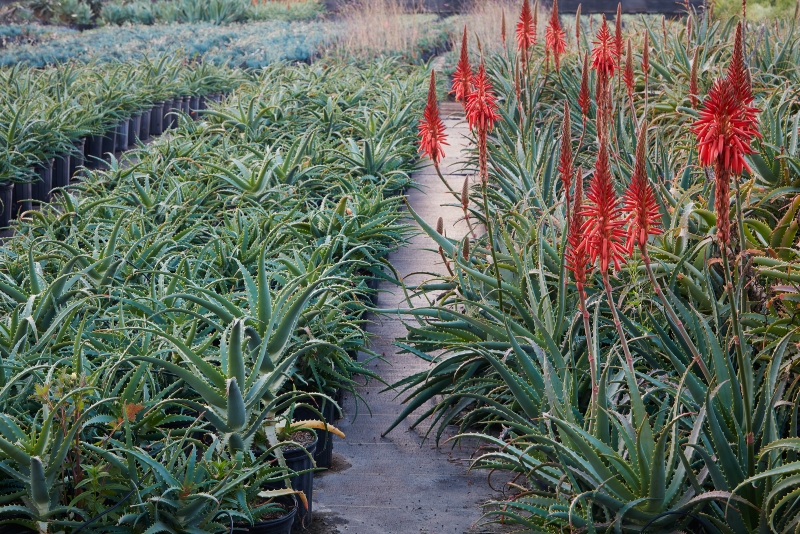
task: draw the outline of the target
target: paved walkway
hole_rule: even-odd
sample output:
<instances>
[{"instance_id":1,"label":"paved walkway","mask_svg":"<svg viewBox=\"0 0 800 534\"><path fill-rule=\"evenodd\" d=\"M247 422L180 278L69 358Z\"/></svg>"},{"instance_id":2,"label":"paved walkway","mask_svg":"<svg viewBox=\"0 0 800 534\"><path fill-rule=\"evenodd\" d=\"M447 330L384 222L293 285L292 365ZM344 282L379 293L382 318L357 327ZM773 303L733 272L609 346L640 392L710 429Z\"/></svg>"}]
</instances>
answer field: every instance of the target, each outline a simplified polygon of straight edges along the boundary
<instances>
[{"instance_id":1,"label":"paved walkway","mask_svg":"<svg viewBox=\"0 0 800 534\"><path fill-rule=\"evenodd\" d=\"M338 424L348 437L344 440L335 439L333 471L315 477L313 532L367 534L436 533L458 534L498 531L490 528L472 528L482 515L480 505L496 494L487 485L487 472L467 472L469 457L475 447L451 448L450 443L436 450L433 438L422 444L421 438L427 428L409 429L410 421L401 422L385 439L380 436L401 412L403 405L394 392L380 393L384 386L374 383L360 390L374 412L371 418L362 405L357 419L352 421L355 405L350 395L344 401L345 418ZM434 228L439 215L443 217L446 235L461 239L467 231L458 202L446 189L431 166L413 174L420 190L410 189L407 198L413 209ZM369 331L373 333L372 349L385 356L388 363L375 361L369 366L390 383L429 367L424 361L410 354L399 355L392 342L407 332L397 317L373 317ZM427 277L417 272L446 272L440 256L430 250L436 246L427 235L421 234L389 258L407 284L414 285ZM460 193L464 177L460 169L468 133L459 105L445 103L442 112L450 143L441 168L451 187ZM387 283L381 283L377 307L387 309L407 307L402 291ZM491 480L496 487L502 486L501 477L496 476Z\"/></svg>"}]
</instances>

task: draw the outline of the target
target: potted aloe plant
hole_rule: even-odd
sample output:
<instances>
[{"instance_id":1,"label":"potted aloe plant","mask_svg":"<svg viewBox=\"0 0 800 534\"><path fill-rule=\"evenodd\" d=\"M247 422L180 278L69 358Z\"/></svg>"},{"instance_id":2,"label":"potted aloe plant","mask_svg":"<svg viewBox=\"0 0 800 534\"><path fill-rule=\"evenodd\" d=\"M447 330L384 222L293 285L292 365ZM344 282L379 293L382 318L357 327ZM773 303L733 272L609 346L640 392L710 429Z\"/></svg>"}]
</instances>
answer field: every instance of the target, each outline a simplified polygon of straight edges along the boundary
<instances>
[{"instance_id":1,"label":"potted aloe plant","mask_svg":"<svg viewBox=\"0 0 800 534\"><path fill-rule=\"evenodd\" d=\"M210 435L210 440L195 440L168 435L150 445L151 453L141 448L127 446L110 450L91 445L92 451L117 470L120 477L135 481L153 497L145 500L132 511L119 518L116 522L126 528L135 528L150 532L217 533L245 530L267 534L290 534L298 506L297 501L305 504L305 495L291 488L264 490L261 485L269 482L279 484L293 474L289 470L268 461L267 457L255 457L243 451L229 452L216 436Z\"/></svg>"},{"instance_id":2,"label":"potted aloe plant","mask_svg":"<svg viewBox=\"0 0 800 534\"><path fill-rule=\"evenodd\" d=\"M11 161L11 154L4 150L0 154L0 228L5 228L9 226L13 214L12 207L14 184L13 179L16 171Z\"/></svg>"}]
</instances>

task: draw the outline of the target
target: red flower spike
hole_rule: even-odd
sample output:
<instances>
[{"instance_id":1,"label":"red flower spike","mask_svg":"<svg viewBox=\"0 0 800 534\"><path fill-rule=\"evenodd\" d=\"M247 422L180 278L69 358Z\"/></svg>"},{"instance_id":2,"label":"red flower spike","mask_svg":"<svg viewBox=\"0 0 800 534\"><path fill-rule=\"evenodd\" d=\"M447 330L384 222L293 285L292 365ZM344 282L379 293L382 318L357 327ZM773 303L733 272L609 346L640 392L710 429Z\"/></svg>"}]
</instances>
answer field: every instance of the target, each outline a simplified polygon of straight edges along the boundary
<instances>
[{"instance_id":1,"label":"red flower spike","mask_svg":"<svg viewBox=\"0 0 800 534\"><path fill-rule=\"evenodd\" d=\"M697 76L697 71L699 58L698 56L699 46L695 51L692 62L692 67L690 77L689 91L690 95L690 99L693 107L697 107L699 103L699 97L698 99L699 92Z\"/></svg>"},{"instance_id":2,"label":"red flower spike","mask_svg":"<svg viewBox=\"0 0 800 534\"><path fill-rule=\"evenodd\" d=\"M546 52L553 54L556 71L560 71L560 56L566 51L565 32L562 28L558 11L558 5L557 0L554 0L550 20L545 33L545 42Z\"/></svg>"},{"instance_id":3,"label":"red flower spike","mask_svg":"<svg viewBox=\"0 0 800 534\"><path fill-rule=\"evenodd\" d=\"M476 131L478 139L479 157L479 173L482 184L486 184L488 180L488 161L487 136L498 119L496 99L491 85L486 74L484 62L482 60L477 73L473 79L473 90L468 96L465 108L467 120L471 128Z\"/></svg>"},{"instance_id":4,"label":"red flower spike","mask_svg":"<svg viewBox=\"0 0 800 534\"><path fill-rule=\"evenodd\" d=\"M591 98L589 87L589 78L588 53L584 53L584 57L581 81L581 85L578 99L578 103L581 108L584 119L588 116L590 110Z\"/></svg>"},{"instance_id":5,"label":"red flower spike","mask_svg":"<svg viewBox=\"0 0 800 534\"><path fill-rule=\"evenodd\" d=\"M597 70L599 75L607 79L612 77L617 67L617 64L613 48L612 37L607 25L605 15L603 15L602 24L596 36L596 40L593 44L595 45L592 51L592 69Z\"/></svg>"},{"instance_id":6,"label":"red flower spike","mask_svg":"<svg viewBox=\"0 0 800 534\"><path fill-rule=\"evenodd\" d=\"M586 248L584 245L585 241L582 229L584 225L583 206L583 197L582 174L579 170L575 179L574 199L573 201L567 236L566 267L573 273L573 278L580 293L583 294L583 288L586 283L586 279L588 267L588 256Z\"/></svg>"},{"instance_id":7,"label":"red flower spike","mask_svg":"<svg viewBox=\"0 0 800 534\"><path fill-rule=\"evenodd\" d=\"M576 45L579 49L580 45L581 27L581 5L579 2L576 12L575 34L576 40Z\"/></svg>"},{"instance_id":8,"label":"red flower spike","mask_svg":"<svg viewBox=\"0 0 800 534\"><path fill-rule=\"evenodd\" d=\"M574 173L572 148L571 139L571 131L569 103L565 100L562 127L561 147L558 170L565 194L567 208L570 204L571 194L570 190L572 177Z\"/></svg>"},{"instance_id":9,"label":"red flower spike","mask_svg":"<svg viewBox=\"0 0 800 534\"><path fill-rule=\"evenodd\" d=\"M625 67L623 75L623 79L630 99L633 97L634 85L635 83L634 76L631 39L628 39L627 44L627 50Z\"/></svg>"},{"instance_id":10,"label":"red flower spike","mask_svg":"<svg viewBox=\"0 0 800 534\"><path fill-rule=\"evenodd\" d=\"M435 72L431 70L430 84L427 103L423 113L423 117L419 124L419 135L420 141L419 152L429 157L436 167L444 156L443 145L447 145L444 125L440 117L436 92Z\"/></svg>"},{"instance_id":11,"label":"red flower spike","mask_svg":"<svg viewBox=\"0 0 800 534\"><path fill-rule=\"evenodd\" d=\"M460 58L453 76L453 84L451 94L455 94L455 100L465 102L467 97L471 91L472 69L469 61L468 50L468 45L467 28L465 24L460 54Z\"/></svg>"},{"instance_id":12,"label":"red flower spike","mask_svg":"<svg viewBox=\"0 0 800 534\"><path fill-rule=\"evenodd\" d=\"M744 158L745 155L755 153L750 145L753 139L762 137L758 130L757 119L758 110L745 104L737 99L734 86L729 78L722 78L715 82L704 102L698 118L691 128L697 139L700 164L706 166L720 164L727 170L737 175L749 168Z\"/></svg>"},{"instance_id":13,"label":"red flower spike","mask_svg":"<svg viewBox=\"0 0 800 534\"><path fill-rule=\"evenodd\" d=\"M648 179L646 166L647 142L647 127L644 123L640 128L637 144L635 162L630 184L623 197L623 210L627 212L628 230L627 240L629 254L635 245L644 250L650 235L658 235L662 233L660 226L661 216L654 191Z\"/></svg>"},{"instance_id":14,"label":"red flower spike","mask_svg":"<svg viewBox=\"0 0 800 534\"><path fill-rule=\"evenodd\" d=\"M698 120L693 125L692 130L698 140L699 159L702 165L715 165L715 210L717 214L718 240L725 245L730 242L730 181L745 169L750 170L743 156L754 152L750 145L754 137L761 137L756 120L758 110L739 98L734 80L730 75L716 81L703 104Z\"/></svg>"},{"instance_id":15,"label":"red flower spike","mask_svg":"<svg viewBox=\"0 0 800 534\"><path fill-rule=\"evenodd\" d=\"M738 22L736 30L733 53L731 59L728 69L727 76L730 80L733 86L736 98L741 102L748 104L752 103L753 98L749 74L748 70L744 62L744 52L742 23Z\"/></svg>"},{"instance_id":16,"label":"red flower spike","mask_svg":"<svg viewBox=\"0 0 800 534\"><path fill-rule=\"evenodd\" d=\"M505 49L507 37L506 28L506 22L504 8L501 12L501 37L502 43Z\"/></svg>"},{"instance_id":17,"label":"red flower spike","mask_svg":"<svg viewBox=\"0 0 800 534\"><path fill-rule=\"evenodd\" d=\"M623 50L622 21L622 12L621 3L618 3L617 11L616 12L615 25L614 48L615 54L618 64L622 63L621 62Z\"/></svg>"},{"instance_id":18,"label":"red flower spike","mask_svg":"<svg viewBox=\"0 0 800 534\"><path fill-rule=\"evenodd\" d=\"M494 91L486 73L484 65L482 61L476 74L473 76L472 83L473 88L467 98L466 105L466 114L470 128L480 131L490 132L499 116L496 112L498 108Z\"/></svg>"},{"instance_id":19,"label":"red flower spike","mask_svg":"<svg viewBox=\"0 0 800 534\"><path fill-rule=\"evenodd\" d=\"M589 260L592 265L599 261L599 268L604 274L612 263L617 271L624 262L627 253L625 225L618 199L615 192L611 176L606 136L601 134L599 138L599 148L594 172L587 195L587 204L582 210L582 214L586 218L581 229L584 237L584 245L587 249Z\"/></svg>"},{"instance_id":20,"label":"red flower spike","mask_svg":"<svg viewBox=\"0 0 800 534\"><path fill-rule=\"evenodd\" d=\"M611 96L610 85L607 78L601 75L597 75L595 78L595 91L596 113L595 119L597 132L605 131L607 112L610 112L611 108L610 104L611 100Z\"/></svg>"},{"instance_id":21,"label":"red flower spike","mask_svg":"<svg viewBox=\"0 0 800 534\"><path fill-rule=\"evenodd\" d=\"M538 0L534 4L532 11L533 20L532 18L532 45L535 45L537 43L538 35L538 15L539 9Z\"/></svg>"},{"instance_id":22,"label":"red flower spike","mask_svg":"<svg viewBox=\"0 0 800 534\"><path fill-rule=\"evenodd\" d=\"M529 0L524 0L519 20L516 27L516 34L518 49L527 52L530 47L536 42L536 37L533 17L530 5Z\"/></svg>"},{"instance_id":23,"label":"red flower spike","mask_svg":"<svg viewBox=\"0 0 800 534\"><path fill-rule=\"evenodd\" d=\"M731 175L730 170L725 167L720 159L715 166L715 192L714 209L716 213L717 236L720 242L726 245L730 242L730 189Z\"/></svg>"}]
</instances>

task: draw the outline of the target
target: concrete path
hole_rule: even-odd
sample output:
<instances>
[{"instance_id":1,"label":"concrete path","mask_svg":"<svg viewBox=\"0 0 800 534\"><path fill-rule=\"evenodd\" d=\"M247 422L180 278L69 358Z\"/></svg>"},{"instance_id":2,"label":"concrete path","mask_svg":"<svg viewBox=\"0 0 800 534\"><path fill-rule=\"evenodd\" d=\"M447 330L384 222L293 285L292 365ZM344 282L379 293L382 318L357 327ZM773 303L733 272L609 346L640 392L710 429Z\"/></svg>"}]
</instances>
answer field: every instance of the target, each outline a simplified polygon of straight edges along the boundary
<instances>
[{"instance_id":1,"label":"concrete path","mask_svg":"<svg viewBox=\"0 0 800 534\"><path fill-rule=\"evenodd\" d=\"M381 435L402 411L403 405L394 392L380 393L383 388L378 382L360 390L372 409L372 418L361 406L357 419L352 422L355 406L352 396L346 397L344 404L345 418L339 421L339 426L348 437L344 440L334 439L335 465L330 472L315 476L313 532L366 534L433 533L461 534L499 531L494 528L472 528L482 515L480 504L497 495L487 485L487 472L466 472L474 446L452 449L448 443L437 450L433 439L421 443L427 427L409 430L410 421L403 422L384 439ZM439 216L443 216L446 235L461 239L467 231L458 203L442 183L431 166L413 174L420 190L409 189L408 199L413 209L434 227ZM392 344L395 338L405 336L406 330L397 317L373 317L369 331L373 334L372 349L385 357L388 363L373 361L369 366L390 384L428 367L424 361L412 355L400 355ZM418 272L446 272L439 255L426 249L435 249L435 244L427 235L419 234L407 246L391 255L390 260L408 285L413 285L428 277ZM459 104L443 105L442 116L448 131L449 145L441 168L451 187L460 193L465 176L460 169L468 133ZM407 307L402 291L388 283L381 283L377 307L387 309ZM494 476L491 481L498 489L503 486L500 477Z\"/></svg>"}]
</instances>

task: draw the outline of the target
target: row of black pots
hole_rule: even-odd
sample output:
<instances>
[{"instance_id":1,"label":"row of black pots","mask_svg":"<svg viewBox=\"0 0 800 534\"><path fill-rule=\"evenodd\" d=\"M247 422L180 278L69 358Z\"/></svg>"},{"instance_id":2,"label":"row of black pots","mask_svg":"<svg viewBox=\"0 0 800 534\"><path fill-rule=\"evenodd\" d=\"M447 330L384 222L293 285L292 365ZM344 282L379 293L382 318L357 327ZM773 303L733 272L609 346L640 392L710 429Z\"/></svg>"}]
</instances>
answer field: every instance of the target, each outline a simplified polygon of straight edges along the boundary
<instances>
[{"instance_id":1,"label":"row of black pots","mask_svg":"<svg viewBox=\"0 0 800 534\"><path fill-rule=\"evenodd\" d=\"M178 121L178 113L182 112L196 119L199 111L207 109L207 102L221 102L222 93L214 93L209 95L177 97L156 103L151 108L122 121L111 127L104 134L91 135L73 142L74 150L70 153L60 154L46 163L38 165L33 169L39 179L26 183L0 183L0 228L7 228L13 218L18 217L20 213L31 210L34 204L50 202L53 189L68 187L71 179L77 175L81 168L98 169L110 162L112 154L130 149L136 146L137 141L145 142L153 135L162 135L166 130L177 127Z\"/></svg>"},{"instance_id":2,"label":"row of black pots","mask_svg":"<svg viewBox=\"0 0 800 534\"><path fill-rule=\"evenodd\" d=\"M284 456L288 468L296 472L309 471L300 475L291 478L291 484L293 489L304 492L308 502L308 509L299 504L293 522L282 523L286 517L260 523L250 528L250 532L256 532L260 534L288 534L292 529L296 531L308 528L312 522L313 500L313 474L310 470L314 467L330 468L332 464L333 441L331 433L323 430L316 430L317 439L310 445L304 448L297 448L284 451ZM323 399L318 411L323 415L321 419L319 414L306 407L299 407L294 412L293 417L295 421L303 420L323 420L331 425L338 417L339 413L334 403ZM335 402L341 407L342 391L340 388L334 395ZM279 488L279 484L266 487ZM314 463L309 459L309 454L313 457Z\"/></svg>"}]
</instances>

